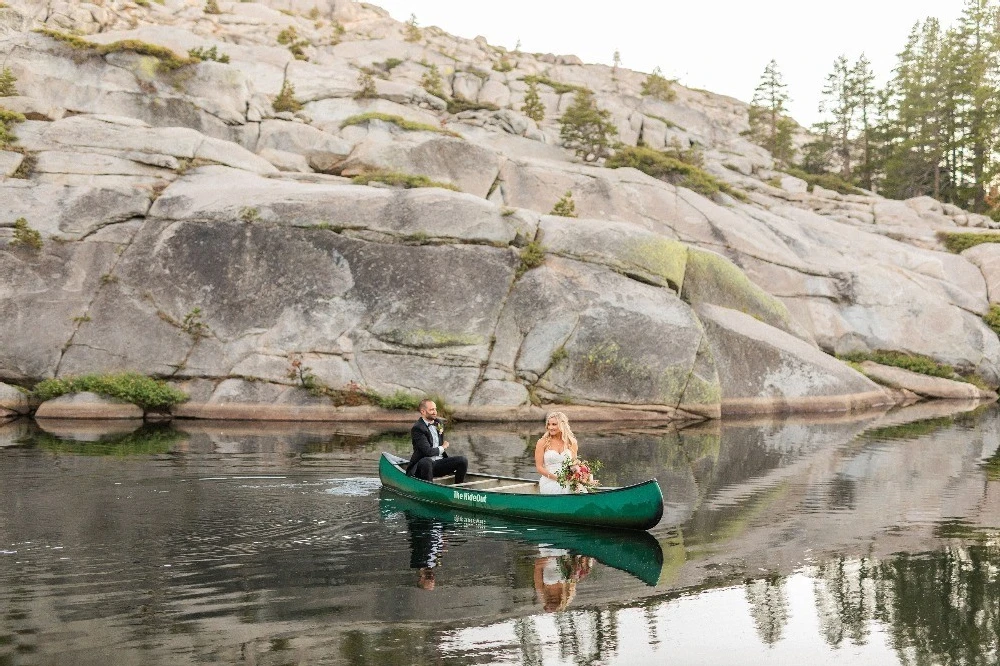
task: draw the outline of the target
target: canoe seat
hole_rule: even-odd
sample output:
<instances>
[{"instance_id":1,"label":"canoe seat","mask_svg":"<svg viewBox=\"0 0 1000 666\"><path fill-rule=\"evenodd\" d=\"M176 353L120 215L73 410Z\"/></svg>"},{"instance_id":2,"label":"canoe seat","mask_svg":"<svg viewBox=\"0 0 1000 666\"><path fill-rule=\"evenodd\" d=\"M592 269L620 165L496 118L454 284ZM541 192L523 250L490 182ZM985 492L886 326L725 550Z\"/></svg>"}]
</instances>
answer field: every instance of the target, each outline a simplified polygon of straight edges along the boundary
<instances>
[{"instance_id":1,"label":"canoe seat","mask_svg":"<svg viewBox=\"0 0 1000 666\"><path fill-rule=\"evenodd\" d=\"M489 490L494 491L507 491L516 488L520 488L537 485L536 482L530 482L526 483L521 483L498 486L494 488L490 488Z\"/></svg>"},{"instance_id":2,"label":"canoe seat","mask_svg":"<svg viewBox=\"0 0 1000 666\"><path fill-rule=\"evenodd\" d=\"M497 480L491 478L489 479L483 479L474 481L470 481L461 483L453 484L451 485L458 487L463 487L480 484L494 482Z\"/></svg>"}]
</instances>

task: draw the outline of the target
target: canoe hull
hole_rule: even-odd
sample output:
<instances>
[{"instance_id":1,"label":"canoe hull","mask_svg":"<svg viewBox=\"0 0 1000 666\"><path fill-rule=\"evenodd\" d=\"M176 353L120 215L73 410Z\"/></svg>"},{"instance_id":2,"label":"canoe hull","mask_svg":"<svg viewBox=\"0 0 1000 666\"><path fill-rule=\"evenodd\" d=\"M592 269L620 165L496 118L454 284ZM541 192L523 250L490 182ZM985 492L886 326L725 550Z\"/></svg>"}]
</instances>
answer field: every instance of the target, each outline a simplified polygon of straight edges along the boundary
<instances>
[{"instance_id":1,"label":"canoe hull","mask_svg":"<svg viewBox=\"0 0 1000 666\"><path fill-rule=\"evenodd\" d=\"M559 495L514 494L439 485L408 476L383 453L379 466L380 479L384 487L410 498L442 506L483 513L557 523L624 529L647 530L656 525L662 517L663 509L662 494L655 480L631 486L594 493ZM520 479L526 483L534 480Z\"/></svg>"}]
</instances>

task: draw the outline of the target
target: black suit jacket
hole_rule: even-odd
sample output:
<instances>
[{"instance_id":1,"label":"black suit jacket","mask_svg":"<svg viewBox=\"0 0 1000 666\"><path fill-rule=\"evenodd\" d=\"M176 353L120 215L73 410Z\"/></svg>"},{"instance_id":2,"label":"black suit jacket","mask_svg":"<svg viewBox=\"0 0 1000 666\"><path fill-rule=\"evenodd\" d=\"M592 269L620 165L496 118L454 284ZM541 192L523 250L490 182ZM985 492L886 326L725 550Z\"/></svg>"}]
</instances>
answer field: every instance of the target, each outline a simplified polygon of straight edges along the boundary
<instances>
[{"instance_id":1,"label":"black suit jacket","mask_svg":"<svg viewBox=\"0 0 1000 666\"><path fill-rule=\"evenodd\" d=\"M410 475L413 469L422 458L440 455L447 458L448 454L445 450L434 446L432 436L429 428L421 417L414 424L411 429L411 437L413 449L412 455L407 467L406 473ZM444 442L443 432L438 435L439 442Z\"/></svg>"}]
</instances>

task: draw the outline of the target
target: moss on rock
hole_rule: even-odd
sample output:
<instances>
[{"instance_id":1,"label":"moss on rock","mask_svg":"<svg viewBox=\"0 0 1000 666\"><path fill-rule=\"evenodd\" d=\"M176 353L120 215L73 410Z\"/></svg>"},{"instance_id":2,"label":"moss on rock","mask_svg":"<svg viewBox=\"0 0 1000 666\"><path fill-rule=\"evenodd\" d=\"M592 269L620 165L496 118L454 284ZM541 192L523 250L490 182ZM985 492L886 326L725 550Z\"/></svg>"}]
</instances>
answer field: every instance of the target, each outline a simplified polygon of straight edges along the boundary
<instances>
[{"instance_id":1,"label":"moss on rock","mask_svg":"<svg viewBox=\"0 0 1000 666\"><path fill-rule=\"evenodd\" d=\"M736 265L724 257L709 251L689 247L681 297L690 304L708 303L743 312L767 324L798 336L800 332L785 305L752 282Z\"/></svg>"}]
</instances>

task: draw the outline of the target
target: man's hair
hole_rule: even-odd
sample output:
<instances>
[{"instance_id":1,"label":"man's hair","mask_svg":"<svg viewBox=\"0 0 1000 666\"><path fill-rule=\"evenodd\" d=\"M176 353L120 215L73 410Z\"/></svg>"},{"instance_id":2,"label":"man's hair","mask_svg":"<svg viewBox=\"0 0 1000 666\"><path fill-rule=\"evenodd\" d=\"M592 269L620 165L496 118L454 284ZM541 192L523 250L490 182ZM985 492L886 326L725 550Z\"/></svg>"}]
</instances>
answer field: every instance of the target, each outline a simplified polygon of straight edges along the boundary
<instances>
[{"instance_id":1,"label":"man's hair","mask_svg":"<svg viewBox=\"0 0 1000 666\"><path fill-rule=\"evenodd\" d=\"M424 411L424 410L428 404L434 403L434 400L427 398L423 398L418 404L418 411Z\"/></svg>"}]
</instances>

